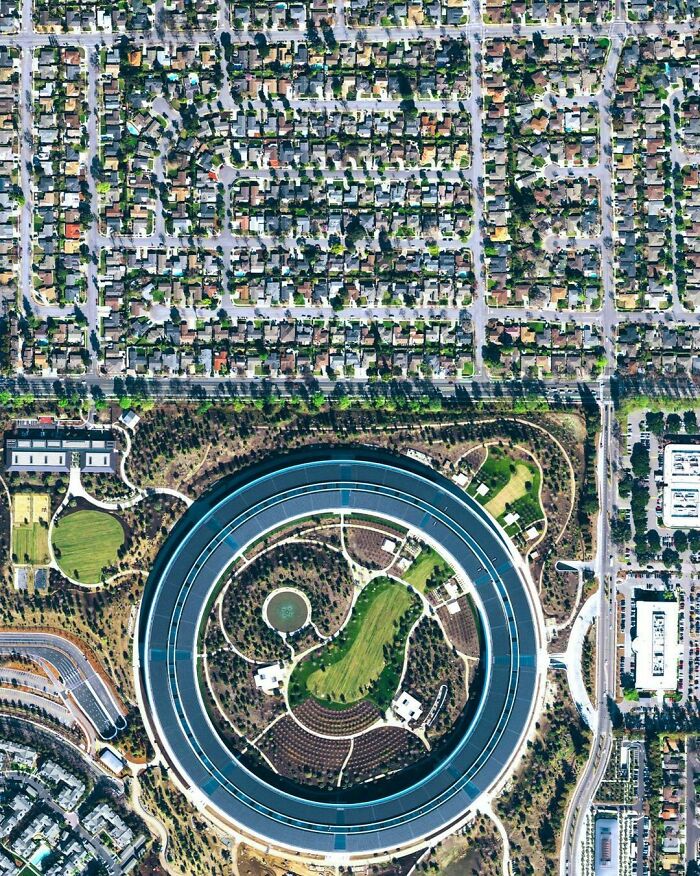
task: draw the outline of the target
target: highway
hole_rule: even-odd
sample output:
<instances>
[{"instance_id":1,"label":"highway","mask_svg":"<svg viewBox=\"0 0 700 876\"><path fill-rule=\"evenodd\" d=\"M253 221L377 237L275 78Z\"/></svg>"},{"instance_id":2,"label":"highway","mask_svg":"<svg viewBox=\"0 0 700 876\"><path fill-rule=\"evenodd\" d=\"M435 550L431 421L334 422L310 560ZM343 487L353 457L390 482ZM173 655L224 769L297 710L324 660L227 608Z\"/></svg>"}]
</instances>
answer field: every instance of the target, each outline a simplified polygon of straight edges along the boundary
<instances>
[{"instance_id":1,"label":"highway","mask_svg":"<svg viewBox=\"0 0 700 876\"><path fill-rule=\"evenodd\" d=\"M51 633L19 631L15 632L0 632L0 655L8 656L17 654L36 661L49 663L59 676L62 686L61 696L65 699L72 698L103 739L113 739L127 724L111 693L88 659L72 641Z\"/></svg>"},{"instance_id":2,"label":"highway","mask_svg":"<svg viewBox=\"0 0 700 876\"><path fill-rule=\"evenodd\" d=\"M531 723L546 664L543 624L522 573L522 561L482 508L454 484L420 463L370 448L317 448L275 458L223 481L193 505L174 530L158 558L146 588L139 618L139 675L154 740L189 796L216 811L220 817L275 847L334 856L365 856L409 846L458 825L474 802L499 782L520 748ZM339 510L383 515L429 538L474 586L485 632L484 683L473 717L444 753L422 773L409 773L402 785L372 785L360 800L341 791L307 793L307 789L280 787L281 780L247 768L226 748L209 721L199 688L198 639L203 611L224 572L247 545L285 520Z\"/></svg>"},{"instance_id":3,"label":"highway","mask_svg":"<svg viewBox=\"0 0 700 876\"><path fill-rule=\"evenodd\" d=\"M318 393L334 398L345 396L369 399L376 397L422 399L428 397L467 404L494 401L543 400L550 404L587 405L644 395L656 398L695 399L700 398L700 384L685 378L628 378L616 376L594 381L520 380L495 380L480 378L454 380L442 379L394 379L387 381L365 379L293 378L250 378L204 377L162 378L89 376L85 377L41 377L20 375L0 379L0 392L15 396L31 395L39 399L81 397L86 399L102 397L111 398L129 396L159 400L262 398L308 397Z\"/></svg>"},{"instance_id":4,"label":"highway","mask_svg":"<svg viewBox=\"0 0 700 876\"><path fill-rule=\"evenodd\" d=\"M595 404L601 393L600 381L551 381L529 380L495 381L487 379L469 379L453 381L445 379L376 381L367 379L289 378L231 378L213 377L167 378L115 377L62 378L18 376L11 378L0 378L0 392L6 392L13 396L32 395L37 398L90 397L121 397L129 395L159 400L252 398L310 396L317 392L329 397L387 397L422 398L429 397L475 403L481 401L514 400L531 397L541 398L551 403ZM603 383L603 392L608 393L608 383Z\"/></svg>"}]
</instances>

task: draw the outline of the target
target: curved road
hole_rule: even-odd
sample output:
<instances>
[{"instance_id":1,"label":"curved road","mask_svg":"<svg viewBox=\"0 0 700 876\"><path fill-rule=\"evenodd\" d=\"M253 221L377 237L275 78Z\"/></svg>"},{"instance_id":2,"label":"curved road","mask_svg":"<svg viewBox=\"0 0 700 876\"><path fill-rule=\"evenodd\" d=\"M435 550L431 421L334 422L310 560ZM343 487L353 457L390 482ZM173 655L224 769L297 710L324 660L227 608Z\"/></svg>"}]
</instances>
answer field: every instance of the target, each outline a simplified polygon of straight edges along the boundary
<instances>
[{"instance_id":1,"label":"curved road","mask_svg":"<svg viewBox=\"0 0 700 876\"><path fill-rule=\"evenodd\" d=\"M459 823L474 802L498 781L519 750L531 721L545 642L512 548L481 507L451 482L417 462L368 448L314 448L272 460L224 481L190 507L163 548L147 584L139 619L139 673L155 738L183 787L221 818L275 846L326 855L367 855L414 845ZM329 511L360 512L383 515L423 534L436 545L474 585L486 633L485 676L481 701L467 730L433 771L400 792L359 802L348 802L341 795L330 801L313 800L276 788L244 767L223 744L210 722L200 693L197 667L198 637L205 608L219 578L246 546L284 521Z\"/></svg>"},{"instance_id":2,"label":"curved road","mask_svg":"<svg viewBox=\"0 0 700 876\"><path fill-rule=\"evenodd\" d=\"M103 739L111 739L127 725L119 707L102 679L79 647L70 640L51 633L22 631L14 632L0 632L0 655L7 656L18 654L39 661L44 661L52 666L60 677L65 690L64 696L72 696Z\"/></svg>"}]
</instances>

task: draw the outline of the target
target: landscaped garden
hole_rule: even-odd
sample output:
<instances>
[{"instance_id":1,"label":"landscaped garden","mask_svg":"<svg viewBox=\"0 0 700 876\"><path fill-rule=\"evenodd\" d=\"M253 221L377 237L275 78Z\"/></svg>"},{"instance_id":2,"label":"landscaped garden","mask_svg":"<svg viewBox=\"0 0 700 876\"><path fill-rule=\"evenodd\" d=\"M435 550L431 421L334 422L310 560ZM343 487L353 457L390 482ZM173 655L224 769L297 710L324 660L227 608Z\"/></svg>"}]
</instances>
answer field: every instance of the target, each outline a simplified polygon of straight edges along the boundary
<instances>
[{"instance_id":1,"label":"landscaped garden","mask_svg":"<svg viewBox=\"0 0 700 876\"><path fill-rule=\"evenodd\" d=\"M431 547L426 545L414 560L402 577L409 584L422 593L431 588L438 587L454 575L454 569Z\"/></svg>"},{"instance_id":2,"label":"landscaped garden","mask_svg":"<svg viewBox=\"0 0 700 876\"><path fill-rule=\"evenodd\" d=\"M321 635L331 635L337 631L347 614L351 600L353 581L348 563L340 551L309 540L285 541L289 537L284 528L276 535L281 541L262 550L243 568L232 576L222 595L222 613L223 623L229 637L243 655L252 659L270 661L284 659L290 652L275 630L268 624L263 611L266 599L275 591L281 588L298 590L309 600L311 615Z\"/></svg>"},{"instance_id":3,"label":"landscaped garden","mask_svg":"<svg viewBox=\"0 0 700 876\"><path fill-rule=\"evenodd\" d=\"M487 459L480 468L469 486L468 491L480 504L512 534L511 530L519 531L544 518L539 498L541 478L540 471L534 462L526 458L522 451L507 452L497 446L489 446Z\"/></svg>"},{"instance_id":4,"label":"landscaped garden","mask_svg":"<svg viewBox=\"0 0 700 876\"><path fill-rule=\"evenodd\" d=\"M201 636L202 660L197 672L208 713L223 742L255 772L273 770L277 782L314 787L318 792L361 792L367 783L384 782L394 788L402 771L426 769L444 745L451 745L455 731L482 690L480 624L467 583L457 579L451 560L413 533L376 514L320 514L281 525L245 549L242 559L225 572L209 603ZM501 489L509 487L510 461L506 461ZM412 714L406 718L406 697L417 703ZM444 585L452 579L460 596ZM436 609L429 621L428 603ZM293 598L294 611L286 603Z\"/></svg>"},{"instance_id":5,"label":"landscaped garden","mask_svg":"<svg viewBox=\"0 0 700 876\"><path fill-rule=\"evenodd\" d=\"M405 641L409 630L422 611L422 603L403 584L385 577L377 577L363 590L356 602L351 619L336 640L313 653L298 665L290 681L290 701L301 702L310 694L322 702L335 707L369 698L381 708L387 708L396 692L403 665Z\"/></svg>"},{"instance_id":6,"label":"landscaped garden","mask_svg":"<svg viewBox=\"0 0 700 876\"><path fill-rule=\"evenodd\" d=\"M346 517L323 515L280 526L247 549L244 562L230 568L210 600L200 642L205 655L197 671L210 718L226 745L241 756L252 770L275 769L278 779L326 790L349 789L392 776L422 761L448 737L474 692L471 684L481 656L476 631L465 657L441 623L422 621L426 593L437 606L451 597L442 586L455 572L439 552L379 516L355 514ZM419 714L401 727L396 726L395 703L398 693L408 693L420 703ZM278 673L278 683L262 690L260 671ZM288 600L296 604L287 618Z\"/></svg>"}]
</instances>

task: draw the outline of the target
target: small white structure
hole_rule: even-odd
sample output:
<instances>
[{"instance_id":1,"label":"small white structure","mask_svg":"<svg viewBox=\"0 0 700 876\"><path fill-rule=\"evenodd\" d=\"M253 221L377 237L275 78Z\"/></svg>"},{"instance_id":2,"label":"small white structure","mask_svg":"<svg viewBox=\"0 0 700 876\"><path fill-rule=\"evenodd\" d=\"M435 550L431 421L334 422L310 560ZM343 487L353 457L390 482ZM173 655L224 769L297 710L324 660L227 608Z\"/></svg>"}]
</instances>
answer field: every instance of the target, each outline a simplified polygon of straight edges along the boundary
<instances>
[{"instance_id":1,"label":"small white structure","mask_svg":"<svg viewBox=\"0 0 700 876\"><path fill-rule=\"evenodd\" d=\"M680 650L678 636L678 604L676 600L654 600L650 601L636 599L636 637L632 643L632 647L636 653L636 668L635 685L638 690L654 691L658 693L675 690L677 686L677 669Z\"/></svg>"},{"instance_id":2,"label":"small white structure","mask_svg":"<svg viewBox=\"0 0 700 876\"><path fill-rule=\"evenodd\" d=\"M387 553L391 554L395 553L397 545L396 542L388 538L384 540L382 546L382 550Z\"/></svg>"},{"instance_id":3,"label":"small white structure","mask_svg":"<svg viewBox=\"0 0 700 876\"><path fill-rule=\"evenodd\" d=\"M677 527L692 528L700 525L700 445L668 444L664 450L664 473L663 522L665 527Z\"/></svg>"},{"instance_id":4,"label":"small white structure","mask_svg":"<svg viewBox=\"0 0 700 876\"><path fill-rule=\"evenodd\" d=\"M136 414L133 410L128 410L120 416L119 421L127 428L133 430L137 426L140 421L140 416Z\"/></svg>"},{"instance_id":5,"label":"small white structure","mask_svg":"<svg viewBox=\"0 0 700 876\"><path fill-rule=\"evenodd\" d=\"M447 594L447 599L458 599L460 591L457 584L453 578L452 580L445 582L444 587Z\"/></svg>"},{"instance_id":6,"label":"small white structure","mask_svg":"<svg viewBox=\"0 0 700 876\"><path fill-rule=\"evenodd\" d=\"M447 604L447 609L448 613L452 615L460 613L461 609L459 602L459 600L455 599Z\"/></svg>"},{"instance_id":7,"label":"small white structure","mask_svg":"<svg viewBox=\"0 0 700 876\"><path fill-rule=\"evenodd\" d=\"M519 514L513 512L509 512L504 519L506 526L509 526L517 522L520 518Z\"/></svg>"},{"instance_id":8,"label":"small white structure","mask_svg":"<svg viewBox=\"0 0 700 876\"><path fill-rule=\"evenodd\" d=\"M393 704L394 711L400 719L406 723L419 719L423 710L420 702L408 692L404 691L397 698Z\"/></svg>"},{"instance_id":9,"label":"small white structure","mask_svg":"<svg viewBox=\"0 0 700 876\"><path fill-rule=\"evenodd\" d=\"M539 535L538 531L536 527L532 526L525 533L527 540L533 540Z\"/></svg>"},{"instance_id":10,"label":"small white structure","mask_svg":"<svg viewBox=\"0 0 700 876\"><path fill-rule=\"evenodd\" d=\"M279 662L268 666L260 668L255 674L254 678L256 686L262 690L267 694L271 694L276 690L280 688L283 678L283 672L281 664Z\"/></svg>"},{"instance_id":11,"label":"small white structure","mask_svg":"<svg viewBox=\"0 0 700 876\"><path fill-rule=\"evenodd\" d=\"M125 765L125 761L110 748L105 748L100 755L99 760L109 769L117 775L120 775L124 769Z\"/></svg>"},{"instance_id":12,"label":"small white structure","mask_svg":"<svg viewBox=\"0 0 700 876\"><path fill-rule=\"evenodd\" d=\"M488 494L489 490L488 486L484 483L480 483L476 491L477 496L483 497Z\"/></svg>"}]
</instances>

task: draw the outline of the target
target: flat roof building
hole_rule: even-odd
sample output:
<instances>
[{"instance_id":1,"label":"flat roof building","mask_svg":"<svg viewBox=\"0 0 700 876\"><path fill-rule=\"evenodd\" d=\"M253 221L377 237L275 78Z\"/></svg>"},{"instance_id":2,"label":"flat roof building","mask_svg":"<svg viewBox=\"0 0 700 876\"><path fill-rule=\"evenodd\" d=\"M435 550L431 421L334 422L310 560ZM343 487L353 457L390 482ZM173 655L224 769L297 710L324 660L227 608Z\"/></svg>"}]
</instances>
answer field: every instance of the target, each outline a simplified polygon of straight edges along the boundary
<instances>
[{"instance_id":1,"label":"flat roof building","mask_svg":"<svg viewBox=\"0 0 700 876\"><path fill-rule=\"evenodd\" d=\"M284 676L284 672L281 664L278 662L267 666L259 668L256 672L254 677L255 685L267 694L272 694L277 690L281 688Z\"/></svg>"},{"instance_id":2,"label":"flat roof building","mask_svg":"<svg viewBox=\"0 0 700 876\"><path fill-rule=\"evenodd\" d=\"M397 698L393 704L394 711L401 720L407 723L413 720L418 720L422 712L422 707L420 702L416 698L406 691L403 691Z\"/></svg>"},{"instance_id":3,"label":"flat roof building","mask_svg":"<svg viewBox=\"0 0 700 876\"><path fill-rule=\"evenodd\" d=\"M4 460L7 472L69 472L73 465L88 473L103 473L116 471L117 456L115 439L111 430L104 429L67 426L53 422L47 423L38 421L29 424L24 423L5 435Z\"/></svg>"},{"instance_id":4,"label":"flat roof building","mask_svg":"<svg viewBox=\"0 0 700 876\"><path fill-rule=\"evenodd\" d=\"M678 444L668 444L664 450L664 477L663 520L664 526L691 528L700 526L700 445Z\"/></svg>"},{"instance_id":5,"label":"flat roof building","mask_svg":"<svg viewBox=\"0 0 700 876\"><path fill-rule=\"evenodd\" d=\"M596 819L595 826L595 850L594 867L595 876L619 876L619 825L617 817L607 815Z\"/></svg>"},{"instance_id":6,"label":"flat roof building","mask_svg":"<svg viewBox=\"0 0 700 876\"><path fill-rule=\"evenodd\" d=\"M119 775L123 772L125 765L125 761L115 752L109 748L105 748L100 755L99 759L103 763L113 772L117 775Z\"/></svg>"},{"instance_id":7,"label":"flat roof building","mask_svg":"<svg viewBox=\"0 0 700 876\"><path fill-rule=\"evenodd\" d=\"M678 624L678 602L674 599L645 600L636 599L636 636L631 645L636 653L636 668L635 685L638 690L661 692L675 690L677 686L677 671L679 655Z\"/></svg>"}]
</instances>

